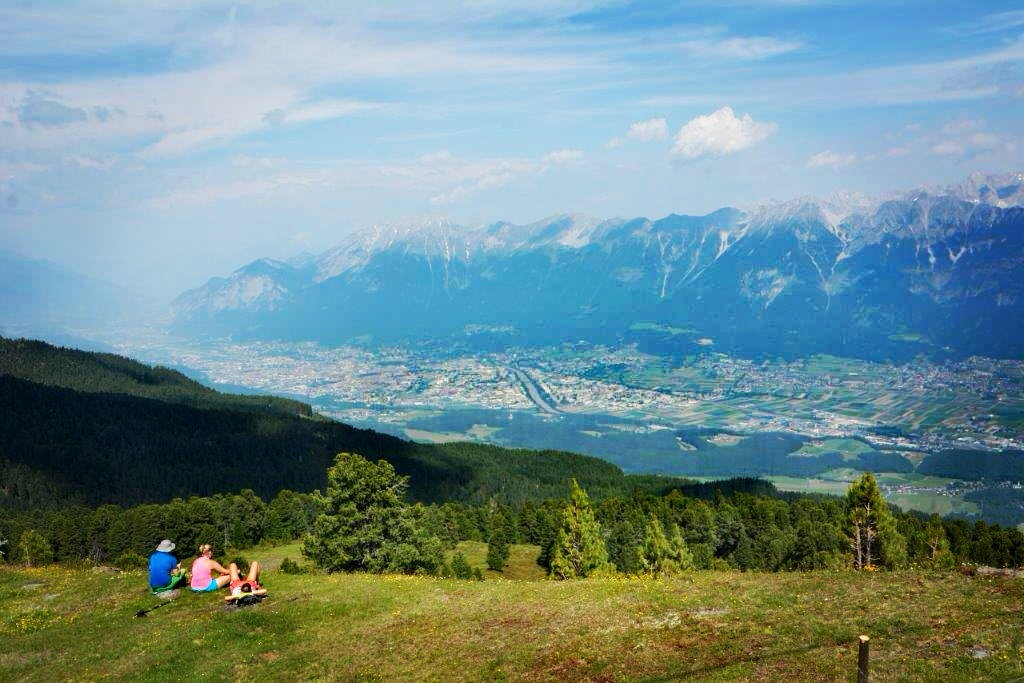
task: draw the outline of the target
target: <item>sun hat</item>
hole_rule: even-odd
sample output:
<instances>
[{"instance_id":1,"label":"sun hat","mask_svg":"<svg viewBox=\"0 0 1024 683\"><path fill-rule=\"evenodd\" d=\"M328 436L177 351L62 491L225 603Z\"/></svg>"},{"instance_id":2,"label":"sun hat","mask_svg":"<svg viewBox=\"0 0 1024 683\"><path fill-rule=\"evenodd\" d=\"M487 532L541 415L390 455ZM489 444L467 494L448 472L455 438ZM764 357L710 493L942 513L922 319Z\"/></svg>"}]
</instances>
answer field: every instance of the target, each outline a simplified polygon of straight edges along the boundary
<instances>
[{"instance_id":1,"label":"sun hat","mask_svg":"<svg viewBox=\"0 0 1024 683\"><path fill-rule=\"evenodd\" d=\"M161 552L170 552L176 548L175 544L168 539L163 539L159 544L156 549L156 551Z\"/></svg>"}]
</instances>

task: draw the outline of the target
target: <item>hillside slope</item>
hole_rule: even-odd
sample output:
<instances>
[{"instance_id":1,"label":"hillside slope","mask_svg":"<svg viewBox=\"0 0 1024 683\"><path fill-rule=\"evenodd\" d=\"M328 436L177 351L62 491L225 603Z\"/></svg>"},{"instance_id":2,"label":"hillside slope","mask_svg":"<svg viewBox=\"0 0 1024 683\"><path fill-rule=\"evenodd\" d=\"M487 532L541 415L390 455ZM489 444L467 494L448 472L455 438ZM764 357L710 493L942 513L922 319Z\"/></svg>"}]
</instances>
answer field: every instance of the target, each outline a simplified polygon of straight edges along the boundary
<instances>
[{"instance_id":1,"label":"hillside slope","mask_svg":"<svg viewBox=\"0 0 1024 683\"><path fill-rule=\"evenodd\" d=\"M259 606L226 613L218 596L188 594L141 619L132 619L136 611L157 604L145 591L143 572L112 574L49 568L38 570L0 569L0 678L5 680L118 679L177 680L199 676L213 679L472 680L853 680L856 675L856 638L863 633L871 634L871 674L878 680L1011 680L1024 669L1024 639L1020 630L1021 579L969 577L951 573L899 572L895 573L813 572L772 574L710 571L661 580L619 578L563 582L488 580L482 583L435 578L363 575L285 575L269 569L264 578L272 596ZM280 560L280 551L251 554L273 568Z\"/></svg>"},{"instance_id":2,"label":"hillside slope","mask_svg":"<svg viewBox=\"0 0 1024 683\"><path fill-rule=\"evenodd\" d=\"M632 485L667 486L672 480L646 481L625 476L618 467L596 458L561 452L516 450L477 444L418 444L318 417L303 403L270 397L220 394L169 370L146 366L121 357L60 349L41 343L0 340L0 507L80 502L92 505L108 503L127 505L251 488L268 500L282 488L305 491L324 486L326 469L336 453L346 451L390 461L399 473L411 476L410 496L421 501L458 500L481 502L493 497L512 503L567 495L569 477L575 477L595 494L627 492Z\"/></svg>"}]
</instances>

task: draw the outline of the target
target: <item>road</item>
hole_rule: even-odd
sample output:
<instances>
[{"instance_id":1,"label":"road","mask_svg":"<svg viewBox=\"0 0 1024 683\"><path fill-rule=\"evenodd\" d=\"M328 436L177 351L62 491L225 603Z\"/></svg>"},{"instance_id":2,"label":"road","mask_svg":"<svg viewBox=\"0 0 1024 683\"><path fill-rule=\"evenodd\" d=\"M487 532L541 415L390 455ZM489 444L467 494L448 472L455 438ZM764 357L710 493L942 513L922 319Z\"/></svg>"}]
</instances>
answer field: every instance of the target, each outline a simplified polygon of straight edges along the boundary
<instances>
[{"instance_id":1,"label":"road","mask_svg":"<svg viewBox=\"0 0 1024 683\"><path fill-rule=\"evenodd\" d=\"M510 370L516 377L526 391L528 396L541 411L549 414L556 415L562 412L548 402L536 384L528 374L520 369L512 367Z\"/></svg>"}]
</instances>

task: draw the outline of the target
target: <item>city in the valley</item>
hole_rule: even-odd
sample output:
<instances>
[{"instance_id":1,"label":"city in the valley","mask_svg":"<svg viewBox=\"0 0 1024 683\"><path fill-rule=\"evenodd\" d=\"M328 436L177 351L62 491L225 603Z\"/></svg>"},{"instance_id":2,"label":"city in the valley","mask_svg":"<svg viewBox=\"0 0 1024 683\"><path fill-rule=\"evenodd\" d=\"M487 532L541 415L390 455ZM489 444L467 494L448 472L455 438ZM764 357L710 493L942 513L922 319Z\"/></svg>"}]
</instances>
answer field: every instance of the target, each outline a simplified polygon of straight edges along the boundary
<instances>
[{"instance_id":1,"label":"city in the valley","mask_svg":"<svg viewBox=\"0 0 1024 683\"><path fill-rule=\"evenodd\" d=\"M334 348L312 343L262 342L170 343L165 339L124 349L148 360L185 369L209 383L239 390L289 395L305 400L330 417L421 441L477 440L515 446L581 451L610 459L627 470L713 478L736 473L767 477L784 489L837 493L862 469L876 470L891 500L927 512L978 514L992 489L1000 489L1001 515L1024 521L1024 490L1012 477L997 480L967 464L986 454L1024 451L1024 361L975 357L947 361L922 359L892 364L819 355L797 360L774 359L752 360L714 352L712 339L703 354L674 359L645 353L633 345L614 348L583 343L544 348L514 348L484 353L455 345L366 346L354 344ZM948 453L967 453L958 469ZM946 454L944 461L923 462L938 452Z\"/></svg>"}]
</instances>

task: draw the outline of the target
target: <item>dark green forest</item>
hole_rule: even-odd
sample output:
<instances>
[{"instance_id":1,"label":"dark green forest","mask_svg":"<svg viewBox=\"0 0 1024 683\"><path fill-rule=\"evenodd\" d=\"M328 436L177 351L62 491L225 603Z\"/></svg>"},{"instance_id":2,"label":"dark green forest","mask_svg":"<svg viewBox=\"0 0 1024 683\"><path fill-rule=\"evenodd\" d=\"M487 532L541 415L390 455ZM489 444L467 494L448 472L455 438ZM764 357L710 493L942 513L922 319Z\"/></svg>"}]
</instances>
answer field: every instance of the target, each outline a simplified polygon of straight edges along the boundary
<instances>
[{"instance_id":1,"label":"dark green forest","mask_svg":"<svg viewBox=\"0 0 1024 683\"><path fill-rule=\"evenodd\" d=\"M758 480L740 479L705 485L682 485L660 495L637 489L630 494L609 496L593 504L610 563L621 573L642 573L643 532L654 520L665 529L678 528L692 558L693 569L736 569L752 571L800 570L850 567L846 502L839 498L782 496ZM267 502L248 489L239 493L181 499L126 508L109 504L93 508L77 506L0 515L0 539L9 540L2 550L10 562L21 562L19 540L26 532L35 531L46 541L50 559L65 562L85 561L118 565L141 561L163 537L176 541L184 559L201 543L211 543L226 555L266 542L285 542L306 536L323 510L316 495L282 490ZM540 564L546 567L567 504L566 496L511 505L492 500L477 505L454 501L409 507L417 527L449 549L462 540L484 541L492 544L527 543L541 546ZM897 530L906 543L905 565L948 569L963 562L1001 567L1024 565L1024 535L1015 529L978 521L946 520L892 510Z\"/></svg>"},{"instance_id":2,"label":"dark green forest","mask_svg":"<svg viewBox=\"0 0 1024 683\"><path fill-rule=\"evenodd\" d=\"M627 476L616 466L596 458L563 452L522 450L467 443L435 445L415 443L318 417L307 404L271 397L224 394L204 387L173 370L145 365L119 356L64 349L36 341L0 339L0 508L49 507L70 503L134 505L196 495L203 496L249 488L267 500L283 489L306 491L324 487L326 470L337 452L348 451L388 460L400 474L411 477L410 497L423 502L454 500L481 502L493 498L512 504L568 494L568 477L574 476L598 497L630 491L635 485L657 490L673 483L667 478Z\"/></svg>"},{"instance_id":3,"label":"dark green forest","mask_svg":"<svg viewBox=\"0 0 1024 683\"><path fill-rule=\"evenodd\" d=\"M39 342L0 340L0 535L7 558L17 560L23 544L61 561L128 562L148 553L160 538L173 538L185 550L206 542L232 550L309 536L324 511L326 475L339 452L356 453L391 464L409 507L397 517L420 537L450 548L463 539L489 542L488 564L499 570L513 542L541 546L540 564L548 568L563 539L567 511L584 496L594 504L584 515L603 546L608 566L625 573L651 572L651 556L675 553L675 566L769 571L848 567L850 504L835 498L781 494L768 482L750 478L701 483L656 476L626 476L616 465L591 457L555 451L530 451L467 443L439 445L418 444L321 418L303 403L269 397L228 395L208 389L172 370L144 365L118 356L62 349ZM1024 563L1024 538L1018 530L980 522L927 518L894 510L890 529L900 537L900 560L892 565L950 566L955 561L1014 567Z\"/></svg>"}]
</instances>

